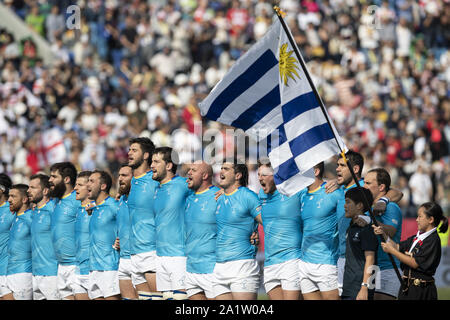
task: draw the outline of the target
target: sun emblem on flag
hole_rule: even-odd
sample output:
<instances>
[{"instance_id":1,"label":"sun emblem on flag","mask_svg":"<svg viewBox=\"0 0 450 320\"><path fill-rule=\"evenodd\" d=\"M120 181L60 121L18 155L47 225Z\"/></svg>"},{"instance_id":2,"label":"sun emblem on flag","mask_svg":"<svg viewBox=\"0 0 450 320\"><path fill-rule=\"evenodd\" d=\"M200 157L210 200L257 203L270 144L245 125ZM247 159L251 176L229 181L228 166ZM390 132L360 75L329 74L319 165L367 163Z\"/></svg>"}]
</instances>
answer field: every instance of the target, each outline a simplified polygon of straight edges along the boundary
<instances>
[{"instance_id":1,"label":"sun emblem on flag","mask_svg":"<svg viewBox=\"0 0 450 320\"><path fill-rule=\"evenodd\" d=\"M279 54L279 70L281 79L287 87L289 77L295 81L294 75L299 78L300 78L299 74L298 74L296 69L300 69L297 64L298 62L296 58L291 55L295 52L292 50L288 52L288 44L286 43L281 46Z\"/></svg>"}]
</instances>

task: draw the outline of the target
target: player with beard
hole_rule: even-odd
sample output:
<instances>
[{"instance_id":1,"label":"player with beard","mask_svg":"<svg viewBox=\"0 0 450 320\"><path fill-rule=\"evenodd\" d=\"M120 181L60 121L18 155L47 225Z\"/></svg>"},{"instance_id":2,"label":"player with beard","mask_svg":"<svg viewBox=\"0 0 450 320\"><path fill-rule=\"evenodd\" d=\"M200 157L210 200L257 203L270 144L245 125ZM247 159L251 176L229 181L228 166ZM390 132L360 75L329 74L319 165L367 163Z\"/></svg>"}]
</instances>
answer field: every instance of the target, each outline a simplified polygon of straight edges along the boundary
<instances>
[{"instance_id":1,"label":"player with beard","mask_svg":"<svg viewBox=\"0 0 450 320\"><path fill-rule=\"evenodd\" d=\"M8 248L7 287L12 292L7 294L2 298L5 300L32 300L33 296L32 275L32 258L31 235L32 209L30 209L29 200L27 194L28 186L23 184L12 185L9 191L9 196L8 201L10 205L10 211L14 213L15 218L11 227Z\"/></svg>"},{"instance_id":2,"label":"player with beard","mask_svg":"<svg viewBox=\"0 0 450 320\"><path fill-rule=\"evenodd\" d=\"M0 173L0 300L2 300L3 296L11 292L7 287L6 279L8 260L8 248L10 229L15 217L13 213L11 213L8 200L9 195L9 191L12 185L12 182L8 175L4 173Z\"/></svg>"},{"instance_id":3,"label":"player with beard","mask_svg":"<svg viewBox=\"0 0 450 320\"><path fill-rule=\"evenodd\" d=\"M178 155L171 147L161 147L155 149L152 158L151 168L153 172L153 179L159 182L159 186L156 188L153 200L153 209L155 214L156 230L156 251L158 260L156 277L158 291L163 292L163 299L185 300L187 298L184 281L186 273L185 238L184 221L186 199L191 193L185 178L176 175L178 160Z\"/></svg>"},{"instance_id":4,"label":"player with beard","mask_svg":"<svg viewBox=\"0 0 450 320\"><path fill-rule=\"evenodd\" d=\"M215 281L214 286L214 291L217 299L251 300L256 298L260 280L259 273L259 266L256 260L256 246L250 244L248 240L257 228L258 222L262 224L261 215L261 208L258 197L254 192L247 188L248 182L248 169L246 165L235 159L231 162L227 161L221 166L219 185L224 189L224 193L218 200L216 214L217 231L216 252L216 264L214 270Z\"/></svg>"},{"instance_id":5,"label":"player with beard","mask_svg":"<svg viewBox=\"0 0 450 320\"><path fill-rule=\"evenodd\" d=\"M352 219L345 217L345 211L344 207L345 201L345 192L353 188L357 187L349 168L341 154L337 162L336 172L337 178L336 180L328 182L326 186L327 192L333 192L336 184L344 191L341 196L338 206L338 210L337 214L338 218L339 248L339 256L337 264L338 270L338 275L339 293L342 293L343 278L345 262L346 240L346 231L348 228ZM358 180L360 186L364 187L364 180L362 177L364 162L363 156L359 153L352 150L348 150L345 156ZM387 203L400 201L403 195L401 191L391 188L387 194L374 204L373 211L376 214L382 214L386 209ZM356 219L357 223L362 227L365 222L361 219ZM366 223L370 221L369 217L366 217Z\"/></svg>"},{"instance_id":6,"label":"player with beard","mask_svg":"<svg viewBox=\"0 0 450 320\"><path fill-rule=\"evenodd\" d=\"M74 284L76 280L76 251L75 228L76 217L80 204L76 198L76 194L74 190L77 174L75 166L69 162L60 162L53 164L50 168L50 177L49 181L50 187L50 197L55 199L55 208L52 216L51 223L52 238L55 251L58 262L58 288L60 295L63 300L74 300Z\"/></svg>"},{"instance_id":7,"label":"player with beard","mask_svg":"<svg viewBox=\"0 0 450 320\"><path fill-rule=\"evenodd\" d=\"M129 211L127 203L131 185L131 180L133 176L132 168L128 165L122 165L118 173L118 182L119 186L118 191L118 195L120 195L118 208L117 223L118 237L116 240L115 246L120 254L118 276L121 295L123 300L137 300L137 294L132 282L132 266L130 256L130 245L129 241L130 229L130 222Z\"/></svg>"},{"instance_id":8,"label":"player with beard","mask_svg":"<svg viewBox=\"0 0 450 320\"><path fill-rule=\"evenodd\" d=\"M89 257L90 243L89 226L91 215L87 213L88 204L92 203L88 196L88 189L87 185L89 177L92 172L90 171L83 171L78 174L75 186L76 200L80 201L80 205L77 213L75 226L76 234L76 277L74 293L75 295L75 300L89 300Z\"/></svg>"},{"instance_id":9,"label":"player with beard","mask_svg":"<svg viewBox=\"0 0 450 320\"><path fill-rule=\"evenodd\" d=\"M89 294L91 299L98 300L120 300L120 295L118 272L119 255L113 246L117 236L117 228L116 224L118 208L118 204L116 200L109 196L110 189L112 185L112 178L106 171L96 170L91 173L88 182L88 197L95 202L95 207L93 207L91 220L89 225L90 243L90 255L89 262L90 266L89 281Z\"/></svg>"},{"instance_id":10,"label":"player with beard","mask_svg":"<svg viewBox=\"0 0 450 320\"><path fill-rule=\"evenodd\" d=\"M214 299L213 280L213 272L215 264L216 224L215 213L217 204L215 198L215 193L220 189L212 185L213 172L212 167L205 162L199 161L191 165L188 174L187 182L188 188L195 192L189 196L186 201L185 222L186 237L185 250L187 259L186 264L186 277L185 282L187 294L190 300L199 300Z\"/></svg>"},{"instance_id":11,"label":"player with beard","mask_svg":"<svg viewBox=\"0 0 450 320\"><path fill-rule=\"evenodd\" d=\"M152 209L153 203L153 198L158 182L152 179L153 174L150 168L152 157L155 147L150 139L143 137L130 139L130 146L128 154L128 164L133 170L133 177L131 181L131 188L128 197L128 205L131 226L130 233L130 256L134 274L132 280L138 294L138 299L143 300L162 300L162 294L157 292L156 285L156 230L154 213Z\"/></svg>"},{"instance_id":12,"label":"player with beard","mask_svg":"<svg viewBox=\"0 0 450 320\"><path fill-rule=\"evenodd\" d=\"M43 174L37 174L30 177L28 192L29 202L35 204L32 217L31 231L32 249L33 296L33 300L60 300L60 297L57 285L57 279L58 263L53 246L51 231L51 216L54 210L54 201L50 200L49 195L50 190L49 177Z\"/></svg>"}]
</instances>

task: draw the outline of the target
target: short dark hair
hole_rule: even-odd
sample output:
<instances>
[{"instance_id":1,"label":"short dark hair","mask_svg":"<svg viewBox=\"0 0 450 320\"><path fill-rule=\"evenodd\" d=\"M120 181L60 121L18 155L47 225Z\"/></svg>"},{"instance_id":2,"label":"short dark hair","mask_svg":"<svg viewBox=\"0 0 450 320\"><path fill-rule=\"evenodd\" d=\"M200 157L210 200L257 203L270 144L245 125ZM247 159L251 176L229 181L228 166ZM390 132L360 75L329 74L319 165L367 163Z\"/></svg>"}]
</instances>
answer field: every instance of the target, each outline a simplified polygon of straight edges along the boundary
<instances>
[{"instance_id":1,"label":"short dark hair","mask_svg":"<svg viewBox=\"0 0 450 320\"><path fill-rule=\"evenodd\" d=\"M359 166L359 170L356 174L360 177L362 173L364 164L364 160L363 156L359 153L355 151L351 150L349 150L345 155L350 164L351 168L353 168L353 166L357 165ZM339 156L342 157L342 155Z\"/></svg>"},{"instance_id":2,"label":"short dark hair","mask_svg":"<svg viewBox=\"0 0 450 320\"><path fill-rule=\"evenodd\" d=\"M9 191L12 185L12 181L10 177L6 174L4 173L0 173L0 187L3 191L6 196L9 194Z\"/></svg>"},{"instance_id":3,"label":"short dark hair","mask_svg":"<svg viewBox=\"0 0 450 320\"><path fill-rule=\"evenodd\" d=\"M368 173L373 172L377 173L376 174L376 178L378 185L384 184L385 186L386 191L388 191L390 187L391 183L391 179L389 174L386 169L382 168L376 168L369 170Z\"/></svg>"},{"instance_id":4,"label":"short dark hair","mask_svg":"<svg viewBox=\"0 0 450 320\"><path fill-rule=\"evenodd\" d=\"M109 193L110 190L112 185L112 178L110 174L103 170L95 170L90 174L94 174L96 173L100 174L100 183L102 184L106 184L106 188L105 192L108 193Z\"/></svg>"},{"instance_id":5,"label":"short dark hair","mask_svg":"<svg viewBox=\"0 0 450 320\"><path fill-rule=\"evenodd\" d=\"M50 172L58 171L59 173L62 177L64 179L67 177L71 178L70 179L70 183L73 187L75 184L77 175L77 171L74 165L70 162L59 162L59 163L52 164L50 168Z\"/></svg>"},{"instance_id":6,"label":"short dark hair","mask_svg":"<svg viewBox=\"0 0 450 320\"><path fill-rule=\"evenodd\" d=\"M30 181L36 179L38 179L40 183L41 188L43 189L47 188L48 190L50 187L49 180L49 176L44 174L38 173L39 174L35 174L30 177Z\"/></svg>"},{"instance_id":7,"label":"short dark hair","mask_svg":"<svg viewBox=\"0 0 450 320\"><path fill-rule=\"evenodd\" d=\"M10 190L16 189L17 190L21 193L22 196L27 197L28 185L24 184L16 184L11 186Z\"/></svg>"},{"instance_id":8,"label":"short dark hair","mask_svg":"<svg viewBox=\"0 0 450 320\"><path fill-rule=\"evenodd\" d=\"M136 138L132 138L129 140L129 144L139 144L140 147L143 153L148 153L149 155L149 157L147 161L149 165L151 162L152 156L155 150L155 146L154 144L149 138L145 137L138 137Z\"/></svg>"},{"instance_id":9,"label":"short dark hair","mask_svg":"<svg viewBox=\"0 0 450 320\"><path fill-rule=\"evenodd\" d=\"M348 190L345 194L345 198L348 198L355 202L355 204L363 203L363 210L364 212L368 211L370 207L374 200L373 201L373 196L370 190L365 188L353 188ZM364 195L367 200L367 204L365 200L364 202Z\"/></svg>"},{"instance_id":10,"label":"short dark hair","mask_svg":"<svg viewBox=\"0 0 450 320\"><path fill-rule=\"evenodd\" d=\"M119 168L120 169L124 167L128 167L132 169L132 167L127 163L122 163Z\"/></svg>"},{"instance_id":11,"label":"short dark hair","mask_svg":"<svg viewBox=\"0 0 450 320\"><path fill-rule=\"evenodd\" d=\"M87 171L82 171L79 173L78 174L77 178L89 178L89 177L92 173L92 171L89 171L85 170Z\"/></svg>"},{"instance_id":12,"label":"short dark hair","mask_svg":"<svg viewBox=\"0 0 450 320\"><path fill-rule=\"evenodd\" d=\"M242 186L247 187L248 185L249 175L249 171L247 165L242 161L241 161L236 157L231 160L232 159L228 159L224 160L224 163L231 163L236 174L237 173L241 173L242 177L240 178L239 183Z\"/></svg>"},{"instance_id":13,"label":"short dark hair","mask_svg":"<svg viewBox=\"0 0 450 320\"><path fill-rule=\"evenodd\" d=\"M179 158L178 154L173 148L167 147L159 147L154 150L154 154L160 154L163 156L162 158L164 162L168 163L172 163L172 167L171 172L175 174L177 170L177 167L179 163Z\"/></svg>"},{"instance_id":14,"label":"short dark hair","mask_svg":"<svg viewBox=\"0 0 450 320\"><path fill-rule=\"evenodd\" d=\"M319 179L322 179L324 174L325 166L324 162L323 161L319 163L313 166L315 167L312 168L317 169L318 169L320 173L319 174Z\"/></svg>"}]
</instances>

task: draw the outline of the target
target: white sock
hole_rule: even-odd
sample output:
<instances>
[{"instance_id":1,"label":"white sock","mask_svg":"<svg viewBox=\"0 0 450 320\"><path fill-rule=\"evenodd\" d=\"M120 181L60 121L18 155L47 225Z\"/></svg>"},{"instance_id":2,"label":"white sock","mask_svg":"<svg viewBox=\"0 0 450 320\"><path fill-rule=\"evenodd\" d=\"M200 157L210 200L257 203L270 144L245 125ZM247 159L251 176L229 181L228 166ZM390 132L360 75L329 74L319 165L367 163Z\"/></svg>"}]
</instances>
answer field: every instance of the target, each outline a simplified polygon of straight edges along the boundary
<instances>
[{"instance_id":1,"label":"white sock","mask_svg":"<svg viewBox=\"0 0 450 320\"><path fill-rule=\"evenodd\" d=\"M140 291L136 292L138 293L138 300L152 300L152 293L150 292Z\"/></svg>"},{"instance_id":2,"label":"white sock","mask_svg":"<svg viewBox=\"0 0 450 320\"><path fill-rule=\"evenodd\" d=\"M186 292L177 290L174 290L173 293L173 300L186 300L188 299L187 294Z\"/></svg>"},{"instance_id":3,"label":"white sock","mask_svg":"<svg viewBox=\"0 0 450 320\"><path fill-rule=\"evenodd\" d=\"M152 298L152 300L163 300L163 294L160 292L151 292Z\"/></svg>"}]
</instances>

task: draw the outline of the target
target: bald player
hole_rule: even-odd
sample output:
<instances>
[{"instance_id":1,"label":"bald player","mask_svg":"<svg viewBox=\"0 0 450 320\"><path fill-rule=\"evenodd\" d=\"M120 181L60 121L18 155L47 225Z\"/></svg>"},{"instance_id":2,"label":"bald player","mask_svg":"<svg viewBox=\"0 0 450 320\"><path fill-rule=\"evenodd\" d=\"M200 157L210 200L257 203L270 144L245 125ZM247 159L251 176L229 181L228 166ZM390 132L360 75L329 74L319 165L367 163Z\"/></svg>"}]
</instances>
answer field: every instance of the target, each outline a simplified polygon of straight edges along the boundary
<instances>
[{"instance_id":1,"label":"bald player","mask_svg":"<svg viewBox=\"0 0 450 320\"><path fill-rule=\"evenodd\" d=\"M187 294L189 300L199 300L214 299L213 283L214 279L213 272L215 264L216 226L216 206L215 193L220 189L212 184L213 172L212 167L208 164L202 161L198 161L190 166L187 180L188 186L194 193L189 196L186 201L185 222L185 232L186 236L185 245L185 253L187 258L185 283Z\"/></svg>"}]
</instances>

